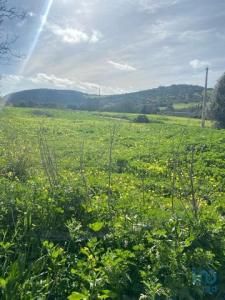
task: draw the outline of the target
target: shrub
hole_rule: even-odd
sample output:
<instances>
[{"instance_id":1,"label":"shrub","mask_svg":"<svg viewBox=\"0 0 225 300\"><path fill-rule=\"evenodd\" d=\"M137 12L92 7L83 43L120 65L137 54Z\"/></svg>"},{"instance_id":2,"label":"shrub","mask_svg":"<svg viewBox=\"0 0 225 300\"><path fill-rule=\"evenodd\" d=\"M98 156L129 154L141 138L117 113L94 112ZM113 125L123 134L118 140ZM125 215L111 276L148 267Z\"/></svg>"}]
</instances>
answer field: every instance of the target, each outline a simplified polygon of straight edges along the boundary
<instances>
[{"instance_id":1,"label":"shrub","mask_svg":"<svg viewBox=\"0 0 225 300\"><path fill-rule=\"evenodd\" d=\"M53 117L53 114L51 112L47 111L37 110L35 110L30 113L35 116L39 116L42 117L40 116L47 117Z\"/></svg>"},{"instance_id":2,"label":"shrub","mask_svg":"<svg viewBox=\"0 0 225 300\"><path fill-rule=\"evenodd\" d=\"M149 123L150 122L149 118L145 115L138 115L134 120L134 122L139 123Z\"/></svg>"},{"instance_id":3,"label":"shrub","mask_svg":"<svg viewBox=\"0 0 225 300\"><path fill-rule=\"evenodd\" d=\"M219 128L225 128L225 72L222 77L219 80L215 88L214 96L213 99L211 107L210 116L211 114L212 119L216 121L216 127Z\"/></svg>"}]
</instances>

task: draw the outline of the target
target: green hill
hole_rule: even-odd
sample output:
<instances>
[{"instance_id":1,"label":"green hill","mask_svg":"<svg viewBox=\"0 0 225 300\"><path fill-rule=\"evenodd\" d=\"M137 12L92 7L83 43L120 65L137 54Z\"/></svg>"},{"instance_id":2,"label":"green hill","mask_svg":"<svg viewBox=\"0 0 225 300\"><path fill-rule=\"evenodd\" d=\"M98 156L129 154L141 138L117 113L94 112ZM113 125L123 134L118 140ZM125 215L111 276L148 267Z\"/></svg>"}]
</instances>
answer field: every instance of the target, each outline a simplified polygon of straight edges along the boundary
<instances>
[{"instance_id":1,"label":"green hill","mask_svg":"<svg viewBox=\"0 0 225 300\"><path fill-rule=\"evenodd\" d=\"M186 113L191 111L196 114L199 108L202 98L203 87L195 85L173 85L166 87L160 87L143 91L124 94L104 96L100 96L88 94L76 91L68 90L42 89L38 89L22 91L10 94L5 97L6 105L21 107L40 107L63 108L69 108L78 110L123 112L140 113L170 113L182 112ZM180 106L177 110L176 105L181 103L189 105Z\"/></svg>"}]
</instances>

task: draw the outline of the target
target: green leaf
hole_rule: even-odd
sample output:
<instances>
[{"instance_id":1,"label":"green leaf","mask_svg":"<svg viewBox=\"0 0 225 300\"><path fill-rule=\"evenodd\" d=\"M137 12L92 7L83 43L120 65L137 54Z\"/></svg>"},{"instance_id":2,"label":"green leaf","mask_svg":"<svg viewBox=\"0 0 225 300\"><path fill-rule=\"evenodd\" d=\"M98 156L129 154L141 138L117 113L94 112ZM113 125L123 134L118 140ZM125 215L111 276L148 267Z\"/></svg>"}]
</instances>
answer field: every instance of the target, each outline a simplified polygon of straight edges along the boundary
<instances>
[{"instance_id":1,"label":"green leaf","mask_svg":"<svg viewBox=\"0 0 225 300\"><path fill-rule=\"evenodd\" d=\"M68 295L68 300L88 300L87 296L83 294L77 292L73 292L69 297Z\"/></svg>"},{"instance_id":2,"label":"green leaf","mask_svg":"<svg viewBox=\"0 0 225 300\"><path fill-rule=\"evenodd\" d=\"M56 248L55 250L54 248L51 254L51 257L54 259L58 258L59 256L63 254L63 249L61 248Z\"/></svg>"},{"instance_id":3,"label":"green leaf","mask_svg":"<svg viewBox=\"0 0 225 300\"><path fill-rule=\"evenodd\" d=\"M64 210L60 207L56 207L55 209L55 213L56 212L60 214L63 214L64 212Z\"/></svg>"},{"instance_id":4,"label":"green leaf","mask_svg":"<svg viewBox=\"0 0 225 300\"><path fill-rule=\"evenodd\" d=\"M165 232L167 231L163 229L159 229L155 231L154 230L154 235L157 236L162 237L166 237L167 232Z\"/></svg>"},{"instance_id":5,"label":"green leaf","mask_svg":"<svg viewBox=\"0 0 225 300\"><path fill-rule=\"evenodd\" d=\"M0 279L0 288L5 288L6 284L7 283L5 279L1 278Z\"/></svg>"},{"instance_id":6,"label":"green leaf","mask_svg":"<svg viewBox=\"0 0 225 300\"><path fill-rule=\"evenodd\" d=\"M145 250L145 248L143 244L138 244L140 245L135 245L132 247L134 251L141 251Z\"/></svg>"},{"instance_id":7,"label":"green leaf","mask_svg":"<svg viewBox=\"0 0 225 300\"><path fill-rule=\"evenodd\" d=\"M7 250L15 244L8 242L0 242L0 247L1 247L5 250Z\"/></svg>"},{"instance_id":8,"label":"green leaf","mask_svg":"<svg viewBox=\"0 0 225 300\"><path fill-rule=\"evenodd\" d=\"M94 222L96 223L89 224L89 228L96 232L100 231L103 227L104 225L104 223L102 222Z\"/></svg>"},{"instance_id":9,"label":"green leaf","mask_svg":"<svg viewBox=\"0 0 225 300\"><path fill-rule=\"evenodd\" d=\"M100 299L109 299L111 297L107 295L102 295L97 297Z\"/></svg>"},{"instance_id":10,"label":"green leaf","mask_svg":"<svg viewBox=\"0 0 225 300\"><path fill-rule=\"evenodd\" d=\"M192 235L186 239L185 242L185 247L189 247L195 239L195 236Z\"/></svg>"},{"instance_id":11,"label":"green leaf","mask_svg":"<svg viewBox=\"0 0 225 300\"><path fill-rule=\"evenodd\" d=\"M110 299L115 299L117 295L111 291L109 290L102 290L101 293L102 291L102 295L98 295L98 298L101 299L107 299L112 298Z\"/></svg>"},{"instance_id":12,"label":"green leaf","mask_svg":"<svg viewBox=\"0 0 225 300\"><path fill-rule=\"evenodd\" d=\"M76 274L78 272L73 268L72 267L70 271L71 273L72 274Z\"/></svg>"}]
</instances>

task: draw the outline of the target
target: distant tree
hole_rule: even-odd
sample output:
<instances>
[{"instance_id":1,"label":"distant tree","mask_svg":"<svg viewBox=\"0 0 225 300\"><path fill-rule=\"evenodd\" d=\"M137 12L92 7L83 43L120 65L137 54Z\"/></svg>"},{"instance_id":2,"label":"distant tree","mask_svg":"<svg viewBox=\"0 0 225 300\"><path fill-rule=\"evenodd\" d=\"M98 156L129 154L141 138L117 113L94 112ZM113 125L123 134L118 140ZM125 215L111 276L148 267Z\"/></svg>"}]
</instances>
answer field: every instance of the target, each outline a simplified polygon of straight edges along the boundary
<instances>
[{"instance_id":1,"label":"distant tree","mask_svg":"<svg viewBox=\"0 0 225 300\"><path fill-rule=\"evenodd\" d=\"M153 103L146 103L148 104L144 104L140 112L143 114L157 114L159 112L159 108Z\"/></svg>"},{"instance_id":2,"label":"distant tree","mask_svg":"<svg viewBox=\"0 0 225 300\"><path fill-rule=\"evenodd\" d=\"M173 103L168 103L167 106L167 110L171 112L174 111Z\"/></svg>"},{"instance_id":3,"label":"distant tree","mask_svg":"<svg viewBox=\"0 0 225 300\"><path fill-rule=\"evenodd\" d=\"M122 101L122 102L117 104L115 110L118 111L130 113L133 113L138 112L136 101Z\"/></svg>"},{"instance_id":4,"label":"distant tree","mask_svg":"<svg viewBox=\"0 0 225 300\"><path fill-rule=\"evenodd\" d=\"M7 59L11 56L15 55L15 54L12 50L12 46L16 39L16 36L10 36L6 33L2 32L1 28L3 23L7 20L11 20L17 18L21 19L25 18L26 14L23 12L19 12L19 10L15 7L10 4L8 0L0 0L0 59Z\"/></svg>"},{"instance_id":5,"label":"distant tree","mask_svg":"<svg viewBox=\"0 0 225 300\"><path fill-rule=\"evenodd\" d=\"M0 110L3 105L4 107L4 100L0 95Z\"/></svg>"},{"instance_id":6,"label":"distant tree","mask_svg":"<svg viewBox=\"0 0 225 300\"><path fill-rule=\"evenodd\" d=\"M212 119L216 121L216 123L217 127L221 128L225 128L225 72L220 79L218 81L216 85L212 102L210 109L210 115Z\"/></svg>"}]
</instances>

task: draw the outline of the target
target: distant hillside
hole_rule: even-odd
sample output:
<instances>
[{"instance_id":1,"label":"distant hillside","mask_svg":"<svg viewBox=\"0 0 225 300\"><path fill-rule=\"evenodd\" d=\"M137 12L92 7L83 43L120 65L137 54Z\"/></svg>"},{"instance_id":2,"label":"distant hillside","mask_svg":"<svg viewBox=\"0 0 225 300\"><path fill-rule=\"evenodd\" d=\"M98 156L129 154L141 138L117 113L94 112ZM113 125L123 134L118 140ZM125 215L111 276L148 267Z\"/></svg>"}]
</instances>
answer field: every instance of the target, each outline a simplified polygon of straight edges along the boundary
<instances>
[{"instance_id":1,"label":"distant hillside","mask_svg":"<svg viewBox=\"0 0 225 300\"><path fill-rule=\"evenodd\" d=\"M79 106L86 105L89 100L89 95L81 92L69 90L65 90L43 89L35 89L31 90L27 90L14 93L10 94L5 97L7 105L17 106L32 107L36 107L34 106L41 107L45 106L48 107L67 107L75 104L79 109Z\"/></svg>"},{"instance_id":2,"label":"distant hillside","mask_svg":"<svg viewBox=\"0 0 225 300\"><path fill-rule=\"evenodd\" d=\"M173 107L179 103L189 104L191 103L195 103L195 108L201 103L202 97L203 87L192 85L173 85L166 87L162 87L136 92L124 94L107 96L101 96L86 94L78 91L46 89L38 89L22 91L8 95L5 98L7 105L23 107L41 107L64 108L70 108L80 110L90 110L123 112L144 113L165 113L169 111L173 112L177 110ZM192 106L186 105L188 106L183 106L186 110Z\"/></svg>"}]
</instances>

